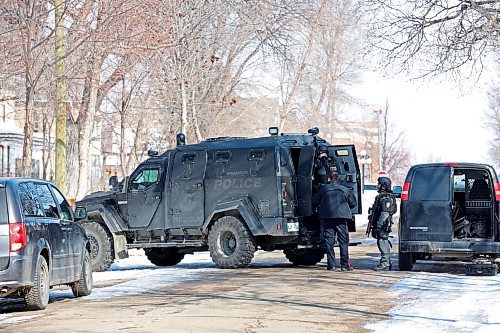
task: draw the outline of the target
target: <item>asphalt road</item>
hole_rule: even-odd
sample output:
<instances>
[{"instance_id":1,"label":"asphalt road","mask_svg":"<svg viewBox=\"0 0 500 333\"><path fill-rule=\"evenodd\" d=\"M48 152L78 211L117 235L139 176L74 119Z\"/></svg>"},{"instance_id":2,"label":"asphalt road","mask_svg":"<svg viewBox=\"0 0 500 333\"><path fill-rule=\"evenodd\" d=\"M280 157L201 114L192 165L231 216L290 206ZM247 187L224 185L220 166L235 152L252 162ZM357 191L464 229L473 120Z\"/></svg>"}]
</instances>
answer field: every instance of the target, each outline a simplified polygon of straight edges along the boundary
<instances>
[{"instance_id":1,"label":"asphalt road","mask_svg":"<svg viewBox=\"0 0 500 333\"><path fill-rule=\"evenodd\" d=\"M117 297L99 301L73 298L53 298L45 311L26 312L23 301L0 303L0 313L7 313L14 322L17 317L34 316L29 319L11 323L0 323L0 331L5 332L154 332L329 332L365 332L363 325L388 318L388 311L395 305L387 289L401 277L412 272L376 272L372 270L379 255L375 245L350 247L351 260L354 272L326 271L326 259L313 267L295 267L288 263L281 251L263 254L254 259L250 268L235 270L211 270L206 274L198 275L186 281L180 281L171 287L140 295ZM94 284L95 288L122 282L120 279Z\"/></svg>"}]
</instances>

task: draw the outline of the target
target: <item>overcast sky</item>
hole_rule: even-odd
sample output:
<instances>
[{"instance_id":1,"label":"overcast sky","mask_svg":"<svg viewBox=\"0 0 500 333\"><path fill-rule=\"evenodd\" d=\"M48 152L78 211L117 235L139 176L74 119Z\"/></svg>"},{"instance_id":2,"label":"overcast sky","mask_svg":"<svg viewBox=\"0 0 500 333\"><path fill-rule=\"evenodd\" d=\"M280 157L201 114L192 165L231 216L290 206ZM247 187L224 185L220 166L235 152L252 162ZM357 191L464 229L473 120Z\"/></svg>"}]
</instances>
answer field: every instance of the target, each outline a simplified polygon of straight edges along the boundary
<instances>
[{"instance_id":1,"label":"overcast sky","mask_svg":"<svg viewBox=\"0 0 500 333\"><path fill-rule=\"evenodd\" d=\"M399 129L406 131L408 143L413 152L415 163L431 162L433 158L439 161L462 162L482 162L490 163L487 153L488 143L492 136L483 126L485 119L484 112L487 107L487 91L490 84L489 79L484 77L482 82L467 82L460 88L454 82L422 81L411 82L401 79L383 79L375 73L364 73L364 83L357 88L359 96L365 99L373 108L384 109L386 100L389 100L389 111L396 120Z\"/></svg>"}]
</instances>

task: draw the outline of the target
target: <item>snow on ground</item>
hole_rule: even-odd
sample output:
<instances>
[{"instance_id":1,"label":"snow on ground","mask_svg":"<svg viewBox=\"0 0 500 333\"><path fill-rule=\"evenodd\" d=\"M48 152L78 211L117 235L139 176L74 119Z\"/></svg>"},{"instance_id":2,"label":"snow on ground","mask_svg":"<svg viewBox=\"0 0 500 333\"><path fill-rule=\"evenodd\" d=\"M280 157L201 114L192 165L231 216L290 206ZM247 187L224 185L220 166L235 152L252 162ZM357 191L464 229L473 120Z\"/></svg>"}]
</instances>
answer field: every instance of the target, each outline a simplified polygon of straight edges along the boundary
<instances>
[{"instance_id":1,"label":"snow on ground","mask_svg":"<svg viewBox=\"0 0 500 333\"><path fill-rule=\"evenodd\" d=\"M180 281L186 282L206 273L208 271L217 269L215 265L212 261L208 252L198 252L192 255L186 255L180 264L170 267L158 267L150 263L144 255L143 250L129 250L129 258L114 261L115 262L107 272L97 272L93 273L94 283L110 280L126 280L113 286L94 288L91 294L84 299L100 301L113 297L126 296L141 294L149 294L173 285ZM72 297L72 290L62 290L49 293L51 297Z\"/></svg>"},{"instance_id":2,"label":"snow on ground","mask_svg":"<svg viewBox=\"0 0 500 333\"><path fill-rule=\"evenodd\" d=\"M390 292L394 298L395 307L389 313L391 319L367 325L364 327L375 332L454 332L458 333L467 332L500 332L500 276L486 277L475 277L449 274L420 272L403 277L400 281L390 288Z\"/></svg>"}]
</instances>

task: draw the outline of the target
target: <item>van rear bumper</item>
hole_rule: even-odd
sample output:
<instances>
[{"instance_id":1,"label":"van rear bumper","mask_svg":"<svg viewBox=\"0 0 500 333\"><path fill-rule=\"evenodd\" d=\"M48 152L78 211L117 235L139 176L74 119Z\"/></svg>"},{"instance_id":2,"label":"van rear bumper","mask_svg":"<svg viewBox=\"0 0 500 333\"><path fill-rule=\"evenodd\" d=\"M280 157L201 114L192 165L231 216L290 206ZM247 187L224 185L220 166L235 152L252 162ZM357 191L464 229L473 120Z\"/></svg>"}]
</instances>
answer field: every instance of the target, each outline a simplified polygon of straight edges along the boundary
<instances>
[{"instance_id":1,"label":"van rear bumper","mask_svg":"<svg viewBox=\"0 0 500 333\"><path fill-rule=\"evenodd\" d=\"M450 242L419 241L400 241L399 246L399 251L402 252L425 253L431 253L435 254L440 253L447 253L454 254L452 253L462 254L466 253L475 254L500 254L500 242L493 242L492 240L480 239L468 239L466 240L454 240Z\"/></svg>"}]
</instances>

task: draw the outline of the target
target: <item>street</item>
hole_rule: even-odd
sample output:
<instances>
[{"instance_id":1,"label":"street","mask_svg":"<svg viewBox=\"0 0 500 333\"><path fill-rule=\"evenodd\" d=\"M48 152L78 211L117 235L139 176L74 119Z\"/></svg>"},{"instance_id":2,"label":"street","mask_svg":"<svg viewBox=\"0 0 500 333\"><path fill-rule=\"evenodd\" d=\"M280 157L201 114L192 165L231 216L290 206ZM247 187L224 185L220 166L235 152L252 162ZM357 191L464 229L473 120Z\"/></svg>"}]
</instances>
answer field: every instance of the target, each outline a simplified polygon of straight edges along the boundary
<instances>
[{"instance_id":1,"label":"street","mask_svg":"<svg viewBox=\"0 0 500 333\"><path fill-rule=\"evenodd\" d=\"M198 268L196 262L185 267L194 273L163 288L132 295L91 300L98 291L123 283L125 279L114 279L95 282L92 296L80 298L52 296L46 311L26 312L21 301L7 301L0 311L9 318L0 322L0 330L9 332L215 332L365 332L363 325L387 319L389 310L394 304L386 290L406 273L397 271L385 272L375 272L370 269L377 263L378 251L375 245L349 247L354 272L326 271L326 259L316 266L308 267L293 267L284 257L281 251L263 252L256 256L248 269L226 270L214 268L206 269L206 263ZM173 268L160 268L155 271L167 271Z\"/></svg>"}]
</instances>

